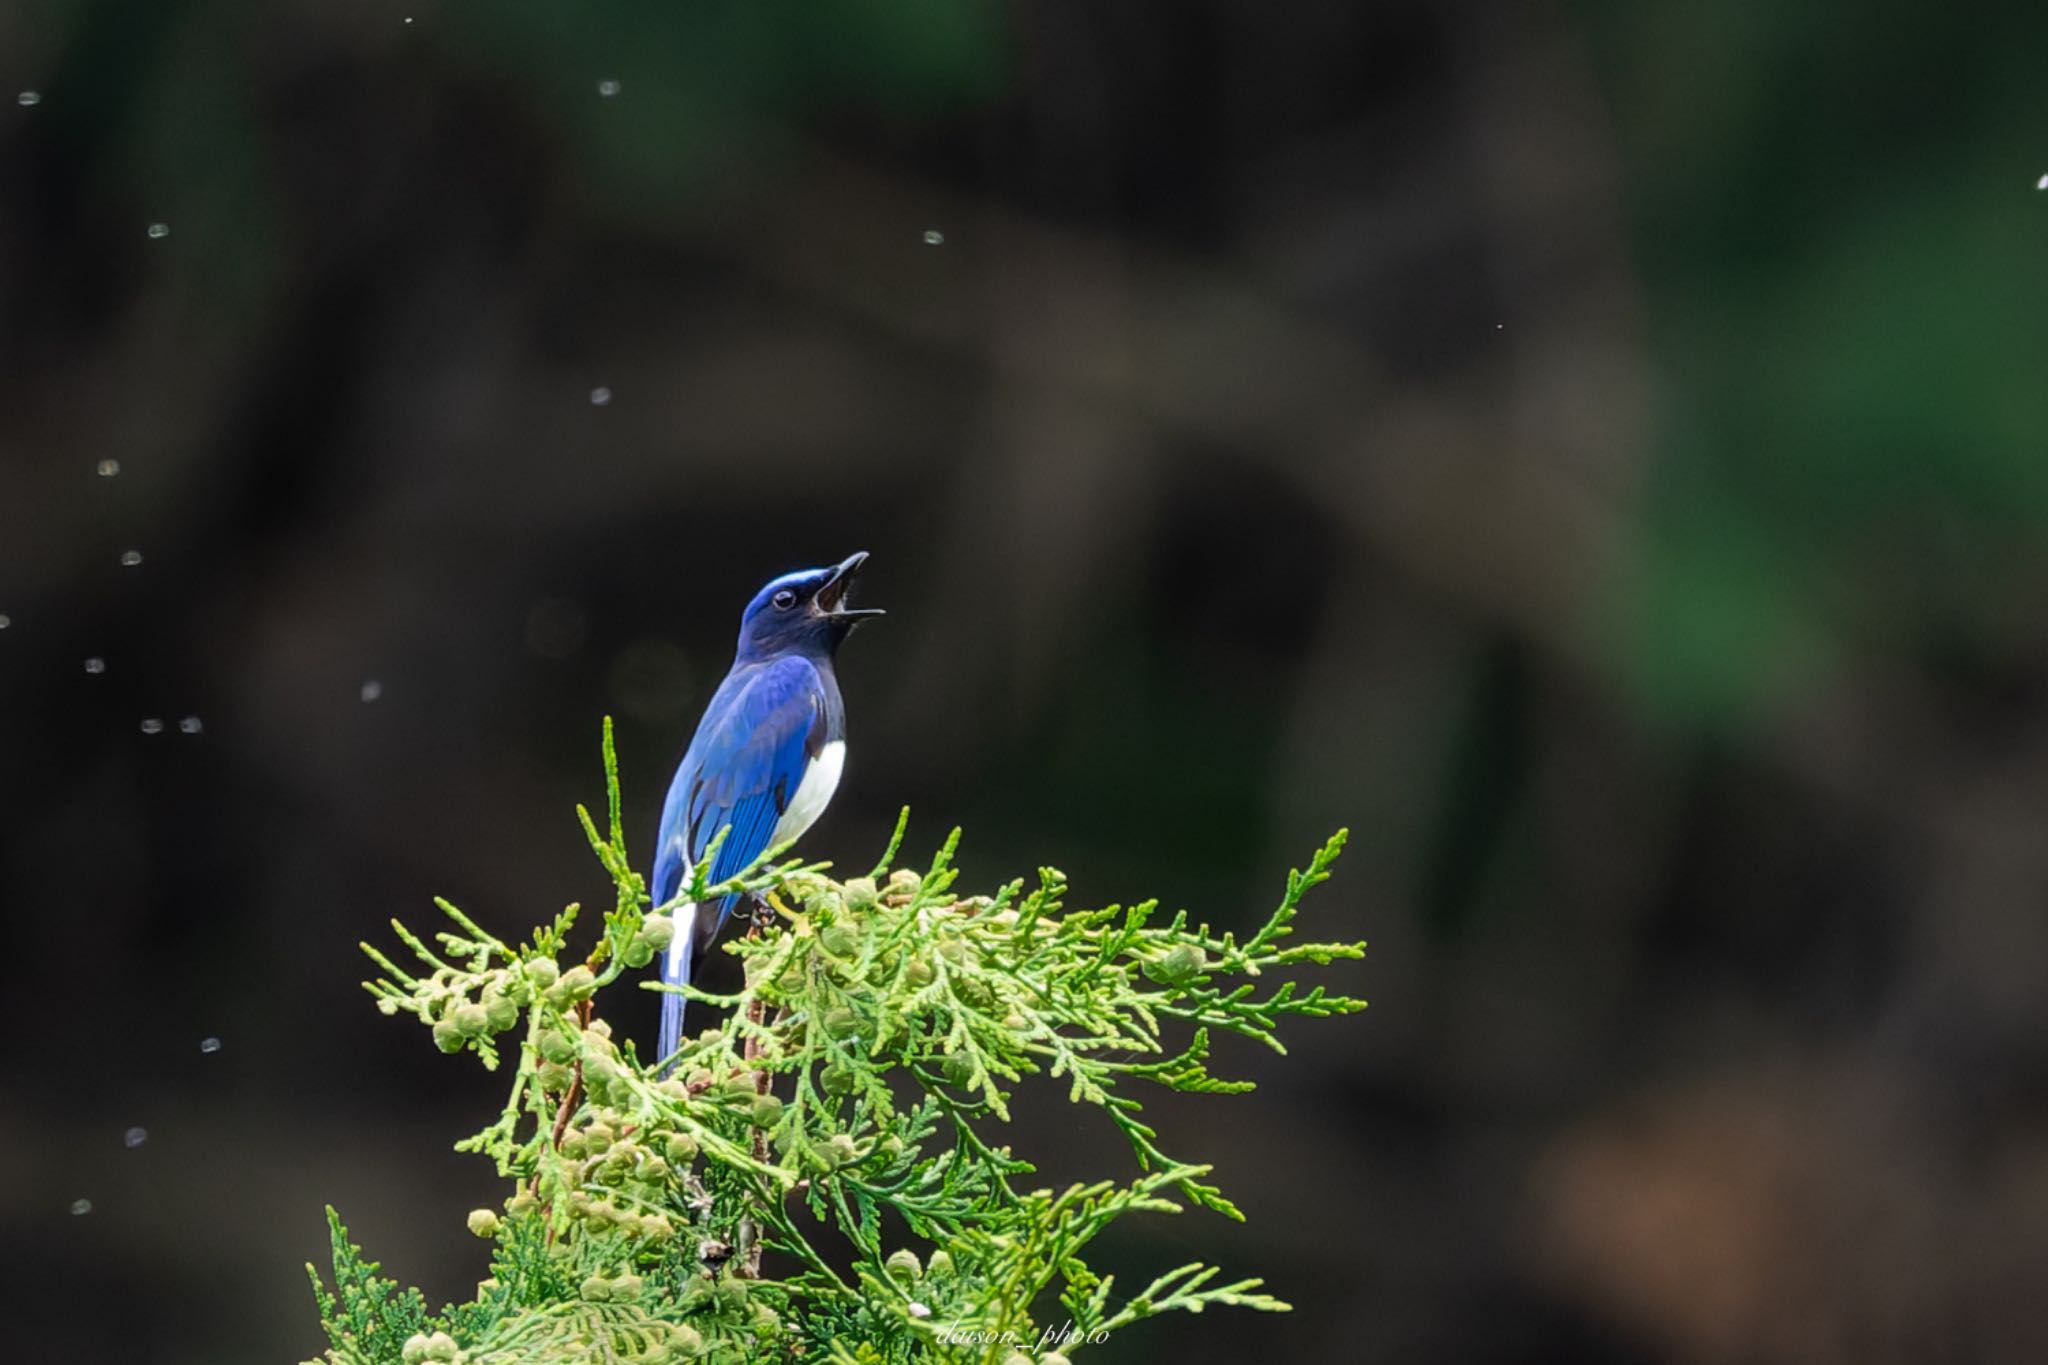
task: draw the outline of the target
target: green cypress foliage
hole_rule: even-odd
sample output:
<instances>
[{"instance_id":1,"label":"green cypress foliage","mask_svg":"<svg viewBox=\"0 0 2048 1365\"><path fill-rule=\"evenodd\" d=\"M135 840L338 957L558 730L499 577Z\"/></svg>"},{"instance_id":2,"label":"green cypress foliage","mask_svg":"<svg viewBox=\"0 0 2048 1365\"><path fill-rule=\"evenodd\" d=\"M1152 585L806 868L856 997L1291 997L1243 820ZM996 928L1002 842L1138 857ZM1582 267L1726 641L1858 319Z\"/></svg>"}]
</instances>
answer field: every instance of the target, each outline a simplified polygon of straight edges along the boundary
<instances>
[{"instance_id":1,"label":"green cypress foliage","mask_svg":"<svg viewBox=\"0 0 2048 1365\"><path fill-rule=\"evenodd\" d=\"M456 1145L493 1161L510 1190L501 1207L472 1212L469 1229L491 1243L492 1267L473 1300L431 1314L421 1295L378 1276L331 1211L332 1287L309 1265L333 1365L568 1365L572 1362L839 1362L1035 1362L1052 1365L1153 1315L1222 1305L1284 1311L1256 1278L1229 1280L1200 1262L1170 1269L1132 1293L1090 1267L1090 1243L1124 1216L1199 1208L1241 1219L1203 1165L1167 1154L1140 1107L1145 1086L1229 1096L1253 1087L1209 1072L1210 1034L1229 1030L1279 1051L1282 1020L1357 1012L1365 1002L1281 979L1292 969L1363 956L1364 944L1290 941L1301 898L1326 878L1345 840L1341 831L1293 874L1274 913L1243 941L1146 904L1069 910L1065 878L1050 867L979 896L955 890L957 829L923 871L895 866L908 814L872 873L840 882L824 864L765 858L730 882L685 888L691 903L745 889L773 915L723 946L744 961L744 988L730 996L687 988L691 1000L728 1011L724 1023L687 1039L674 1059L643 1057L597 1013L612 986L661 990L648 966L668 944L670 907L652 907L624 843L611 725L605 725L606 827L578 813L616 892L597 944L582 960L565 961L575 905L519 943L500 939L443 900L448 927L426 939L393 922L403 953L363 945L380 974L366 985L383 1014L415 1016L441 1049L510 1073L505 1105L488 1127ZM1090 1106L1131 1145L1136 1175L1053 1190L1032 1185L1033 1166L1002 1137L1018 1086L1034 1075L1036 1102Z\"/></svg>"}]
</instances>

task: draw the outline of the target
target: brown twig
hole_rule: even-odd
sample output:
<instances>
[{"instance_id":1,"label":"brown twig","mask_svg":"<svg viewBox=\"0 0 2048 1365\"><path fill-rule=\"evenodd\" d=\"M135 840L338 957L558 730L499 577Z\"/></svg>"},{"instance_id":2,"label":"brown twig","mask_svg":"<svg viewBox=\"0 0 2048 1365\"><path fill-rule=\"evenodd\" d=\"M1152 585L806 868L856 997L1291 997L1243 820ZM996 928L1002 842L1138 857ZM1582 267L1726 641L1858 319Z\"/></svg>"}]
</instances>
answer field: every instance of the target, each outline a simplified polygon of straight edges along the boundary
<instances>
[{"instance_id":1,"label":"brown twig","mask_svg":"<svg viewBox=\"0 0 2048 1365\"><path fill-rule=\"evenodd\" d=\"M569 1122L581 1098L583 1070L580 1055L574 1066L571 1083L564 1095L550 1133L550 1147L559 1150ZM587 1026L592 1012L592 1001L582 1001L575 1007L579 1026ZM537 1169L530 1182L530 1192L538 1197L540 1173ZM547 1240L552 1243L555 1231L549 1218ZM542 1211L545 1218L552 1212L550 1206Z\"/></svg>"},{"instance_id":2,"label":"brown twig","mask_svg":"<svg viewBox=\"0 0 2048 1365\"><path fill-rule=\"evenodd\" d=\"M762 1253L755 1220L750 1215L742 1218L737 1234L741 1257L735 1274L745 1278L759 1278ZM748 1003L747 1016L755 1031L750 1031L743 1045L743 1055L749 1063L757 1061L761 1052L757 1031L765 1022L765 1002L757 997ZM766 1132L757 1127L753 1131L751 1146L754 1158L765 1163L770 1155ZM757 1095L766 1095L770 1088L770 1075L765 1069L755 1068L754 1081ZM757 914L752 916L746 938L759 939L763 919Z\"/></svg>"}]
</instances>

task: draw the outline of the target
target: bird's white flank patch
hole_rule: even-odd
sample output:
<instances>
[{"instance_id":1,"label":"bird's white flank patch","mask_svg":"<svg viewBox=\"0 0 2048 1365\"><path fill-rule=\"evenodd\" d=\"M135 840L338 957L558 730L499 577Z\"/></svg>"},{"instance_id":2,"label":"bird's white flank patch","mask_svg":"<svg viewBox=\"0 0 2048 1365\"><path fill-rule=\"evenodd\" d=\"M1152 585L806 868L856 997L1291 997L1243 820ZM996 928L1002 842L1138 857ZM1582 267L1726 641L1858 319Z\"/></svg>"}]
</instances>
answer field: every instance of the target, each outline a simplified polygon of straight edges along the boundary
<instances>
[{"instance_id":1,"label":"bird's white flank patch","mask_svg":"<svg viewBox=\"0 0 2048 1365\"><path fill-rule=\"evenodd\" d=\"M668 951L668 970L666 979L672 982L680 980L683 972L684 960L688 952L695 919L696 905L686 902L678 905L672 916L675 927Z\"/></svg>"},{"instance_id":2,"label":"bird's white flank patch","mask_svg":"<svg viewBox=\"0 0 2048 1365\"><path fill-rule=\"evenodd\" d=\"M667 951L667 966L666 979L673 981L680 978L684 960L690 948L690 938L695 920L696 905L689 902L680 902L673 911L674 933ZM690 884L694 871L692 860L688 857L686 842L680 835L674 841L683 867L677 883L678 889L685 888Z\"/></svg>"},{"instance_id":3,"label":"bird's white flank patch","mask_svg":"<svg viewBox=\"0 0 2048 1365\"><path fill-rule=\"evenodd\" d=\"M812 825L828 805L841 778L846 755L846 745L843 739L826 744L806 769L772 836L771 844L780 844L798 837Z\"/></svg>"}]
</instances>

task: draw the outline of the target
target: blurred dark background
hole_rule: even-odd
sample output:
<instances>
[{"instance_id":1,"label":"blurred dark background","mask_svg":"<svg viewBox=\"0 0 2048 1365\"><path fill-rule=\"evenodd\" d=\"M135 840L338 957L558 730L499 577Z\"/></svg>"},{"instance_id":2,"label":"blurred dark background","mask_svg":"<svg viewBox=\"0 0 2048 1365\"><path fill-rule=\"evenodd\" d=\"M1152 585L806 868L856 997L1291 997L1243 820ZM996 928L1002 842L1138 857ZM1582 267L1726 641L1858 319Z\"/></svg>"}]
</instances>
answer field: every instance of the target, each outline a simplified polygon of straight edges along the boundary
<instances>
[{"instance_id":1,"label":"blurred dark background","mask_svg":"<svg viewBox=\"0 0 2048 1365\"><path fill-rule=\"evenodd\" d=\"M1260 1095L1159 1106L1251 1215L1134 1225L1112 1251L1131 1270L1204 1257L1267 1276L1298 1311L1165 1322L1093 1356L1138 1359L1875 1365L2048 1359L2048 590L2048 7L1160 0L359 0L11 0L0 12L0 890L8 949L0 1110L0 1287L9 1359L230 1364L299 1360L321 1346L301 1263L322 1257L326 1201L398 1278L465 1295L484 1259L460 1218L495 1187L486 1165L448 1150L498 1103L498 1082L369 1009L354 943L443 893L507 930L604 889L570 809L598 795L599 718L617 716L632 830L645 848L670 767L728 657L740 604L771 573L871 550L864 600L892 612L842 657L856 757L806 851L865 866L906 802L919 858L957 821L974 883L1060 864L1088 904L1155 894L1224 925L1250 922L1335 825L1356 838L1305 928L1374 945L1331 983L1373 998L1364 1018L1299 1027L1290 1059L1231 1050ZM1018 1147L1124 1170L1103 1127L1051 1097L1020 1120Z\"/></svg>"}]
</instances>

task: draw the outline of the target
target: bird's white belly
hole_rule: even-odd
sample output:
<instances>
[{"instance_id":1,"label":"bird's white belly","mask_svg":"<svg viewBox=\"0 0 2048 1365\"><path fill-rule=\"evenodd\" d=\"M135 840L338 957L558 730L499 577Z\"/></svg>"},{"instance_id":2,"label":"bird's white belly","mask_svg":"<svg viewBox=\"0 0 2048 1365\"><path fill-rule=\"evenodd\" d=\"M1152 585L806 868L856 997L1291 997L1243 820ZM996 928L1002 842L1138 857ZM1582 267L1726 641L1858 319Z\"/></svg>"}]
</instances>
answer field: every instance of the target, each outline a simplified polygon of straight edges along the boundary
<instances>
[{"instance_id":1,"label":"bird's white belly","mask_svg":"<svg viewBox=\"0 0 2048 1365\"><path fill-rule=\"evenodd\" d=\"M771 845L780 844L798 837L812 825L828 805L842 776L846 752L845 742L841 740L826 744L807 767L771 838Z\"/></svg>"}]
</instances>

